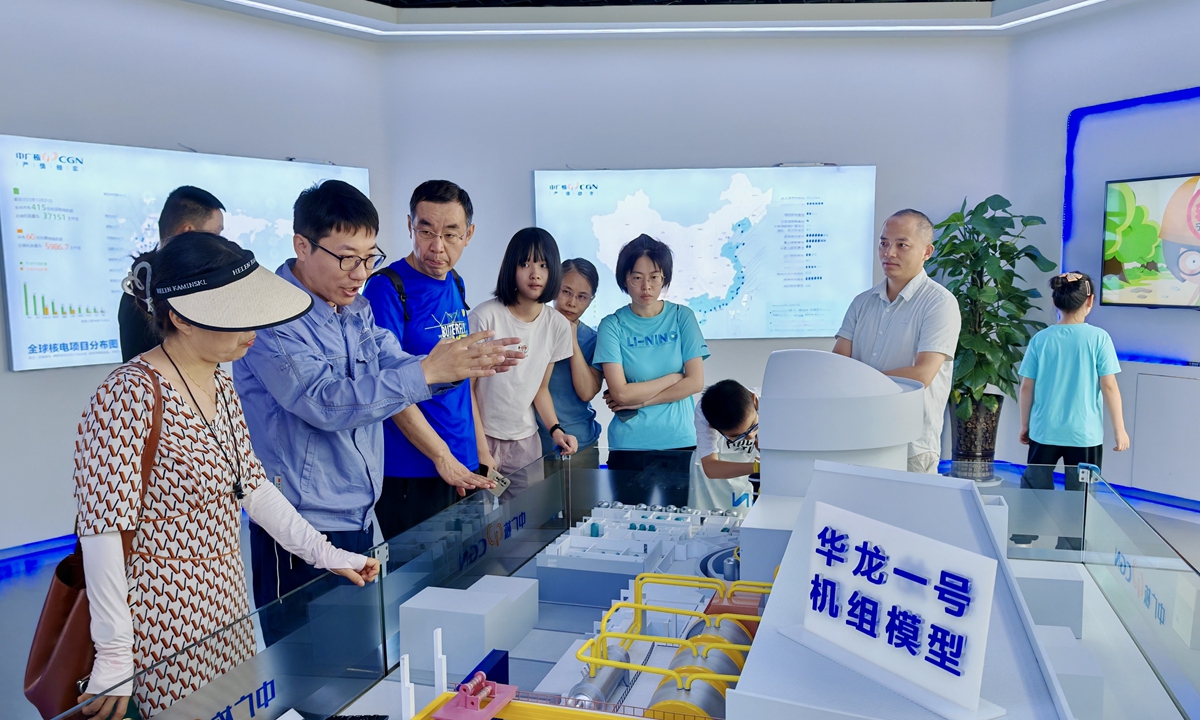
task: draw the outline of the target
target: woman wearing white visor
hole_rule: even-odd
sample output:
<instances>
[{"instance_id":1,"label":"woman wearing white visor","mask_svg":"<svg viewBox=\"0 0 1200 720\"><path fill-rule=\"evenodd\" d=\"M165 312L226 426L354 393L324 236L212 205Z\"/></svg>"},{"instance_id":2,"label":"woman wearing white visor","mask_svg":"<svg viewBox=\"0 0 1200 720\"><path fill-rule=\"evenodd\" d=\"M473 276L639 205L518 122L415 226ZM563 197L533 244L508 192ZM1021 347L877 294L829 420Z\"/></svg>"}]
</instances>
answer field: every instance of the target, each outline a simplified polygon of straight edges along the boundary
<instances>
[{"instance_id":1,"label":"woman wearing white visor","mask_svg":"<svg viewBox=\"0 0 1200 720\"><path fill-rule=\"evenodd\" d=\"M83 415L75 448L75 492L96 660L83 700L105 693L83 709L92 718L125 718L131 694L142 716L152 716L253 656L256 647L239 544L241 508L292 554L361 585L376 578L378 561L336 549L301 517L268 479L252 449L241 406L230 376L218 366L242 357L255 340L255 330L288 322L310 311L312 297L257 264L252 253L216 235L191 231L138 258L125 285L162 338L162 344L114 370L101 385ZM158 446L143 488L142 455L156 438ZM177 656L176 652L229 625L234 626ZM137 679L109 689L139 672Z\"/></svg>"}]
</instances>

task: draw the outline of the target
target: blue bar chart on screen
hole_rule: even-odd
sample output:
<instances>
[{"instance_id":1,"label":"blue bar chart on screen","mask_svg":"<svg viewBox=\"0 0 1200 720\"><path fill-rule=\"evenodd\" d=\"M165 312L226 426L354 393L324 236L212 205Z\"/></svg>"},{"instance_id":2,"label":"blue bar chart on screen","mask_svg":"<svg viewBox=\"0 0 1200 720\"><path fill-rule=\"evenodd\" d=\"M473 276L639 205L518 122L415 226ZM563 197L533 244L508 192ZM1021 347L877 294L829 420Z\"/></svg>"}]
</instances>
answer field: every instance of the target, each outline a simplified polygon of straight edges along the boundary
<instances>
[{"instance_id":1,"label":"blue bar chart on screen","mask_svg":"<svg viewBox=\"0 0 1200 720\"><path fill-rule=\"evenodd\" d=\"M0 204L0 221L12 369L17 371L121 362L117 314L123 283L134 257L159 245L158 215L169 192L182 185L198 185L229 203L224 218L224 236L253 251L261 265L273 270L293 255L291 200L302 190L324 179L343 179L365 192L369 190L367 169L0 135L0 183L4 196Z\"/></svg>"}]
</instances>

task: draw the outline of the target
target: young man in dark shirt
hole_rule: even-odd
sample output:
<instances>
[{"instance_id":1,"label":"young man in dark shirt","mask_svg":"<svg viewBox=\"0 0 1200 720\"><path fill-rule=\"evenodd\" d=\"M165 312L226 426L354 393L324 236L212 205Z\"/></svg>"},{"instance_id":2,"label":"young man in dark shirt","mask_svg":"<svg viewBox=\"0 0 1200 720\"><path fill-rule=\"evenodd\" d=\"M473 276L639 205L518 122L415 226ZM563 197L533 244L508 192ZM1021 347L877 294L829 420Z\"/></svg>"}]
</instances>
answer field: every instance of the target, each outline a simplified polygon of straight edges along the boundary
<instances>
[{"instance_id":1,"label":"young man in dark shirt","mask_svg":"<svg viewBox=\"0 0 1200 720\"><path fill-rule=\"evenodd\" d=\"M191 186L181 186L170 193L159 216L159 227L160 247L164 245L174 236L191 231L197 231L221 234L224 228L223 217L224 205L214 196L205 190ZM118 317L123 363L160 345L161 338L152 330L147 316L138 308L131 295L123 293L119 304Z\"/></svg>"}]
</instances>

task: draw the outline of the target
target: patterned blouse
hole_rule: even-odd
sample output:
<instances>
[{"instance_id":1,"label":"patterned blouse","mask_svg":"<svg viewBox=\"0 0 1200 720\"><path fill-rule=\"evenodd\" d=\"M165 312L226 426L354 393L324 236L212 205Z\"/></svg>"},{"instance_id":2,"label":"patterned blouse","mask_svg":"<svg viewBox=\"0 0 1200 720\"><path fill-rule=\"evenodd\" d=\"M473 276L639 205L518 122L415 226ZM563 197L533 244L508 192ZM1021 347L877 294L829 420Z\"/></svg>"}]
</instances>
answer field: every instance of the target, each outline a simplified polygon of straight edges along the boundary
<instances>
[{"instance_id":1,"label":"patterned blouse","mask_svg":"<svg viewBox=\"0 0 1200 720\"><path fill-rule=\"evenodd\" d=\"M98 389L79 423L74 472L79 534L88 535L137 529L127 573L134 634L135 700L143 716L153 716L251 657L255 651L254 629L250 619L244 569L239 548L240 504L232 492L236 475L225 458L241 468L243 490L248 495L268 480L253 451L240 402L227 373L217 370L218 416L210 421L221 446L217 446L212 435L178 390L160 376L163 406L161 438L143 510L139 505L141 458L152 420L153 387L149 378L132 365L156 372L139 357L113 371ZM198 644L203 637L228 626L227 630Z\"/></svg>"}]
</instances>

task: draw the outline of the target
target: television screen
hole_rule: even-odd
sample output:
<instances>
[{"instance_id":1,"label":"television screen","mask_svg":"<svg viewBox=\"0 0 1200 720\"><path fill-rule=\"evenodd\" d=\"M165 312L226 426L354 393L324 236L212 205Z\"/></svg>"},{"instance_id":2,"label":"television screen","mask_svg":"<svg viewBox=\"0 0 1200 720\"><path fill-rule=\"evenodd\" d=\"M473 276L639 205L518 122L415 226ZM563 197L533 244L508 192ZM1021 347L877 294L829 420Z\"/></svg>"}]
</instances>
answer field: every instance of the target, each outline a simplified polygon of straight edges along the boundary
<instances>
[{"instance_id":1,"label":"television screen","mask_svg":"<svg viewBox=\"0 0 1200 720\"><path fill-rule=\"evenodd\" d=\"M1106 189L1105 226L1101 300L1103 304L1194 308L1200 305L1200 174L1168 177L1107 182Z\"/></svg>"},{"instance_id":2,"label":"television screen","mask_svg":"<svg viewBox=\"0 0 1200 720\"><path fill-rule=\"evenodd\" d=\"M583 321L591 325L630 301L618 288L614 275L620 248L643 233L667 243L673 250L673 278L664 298L693 309L706 338L833 337L853 297L871 286L875 261L875 166L817 166L731 169L535 171L536 223L556 237L563 259L581 257L597 265L601 285Z\"/></svg>"},{"instance_id":3,"label":"television screen","mask_svg":"<svg viewBox=\"0 0 1200 720\"><path fill-rule=\"evenodd\" d=\"M25 370L121 362L117 316L122 282L130 269L132 257L158 245L158 215L168 194L179 185L195 185L211 192L225 205L224 236L252 250L260 264L272 271L293 255L292 206L301 190L325 179L342 179L368 192L367 169L18 137L0 135L0 245L3 251L5 290L12 369Z\"/></svg>"}]
</instances>

